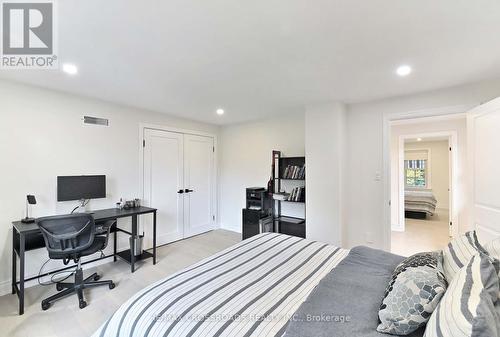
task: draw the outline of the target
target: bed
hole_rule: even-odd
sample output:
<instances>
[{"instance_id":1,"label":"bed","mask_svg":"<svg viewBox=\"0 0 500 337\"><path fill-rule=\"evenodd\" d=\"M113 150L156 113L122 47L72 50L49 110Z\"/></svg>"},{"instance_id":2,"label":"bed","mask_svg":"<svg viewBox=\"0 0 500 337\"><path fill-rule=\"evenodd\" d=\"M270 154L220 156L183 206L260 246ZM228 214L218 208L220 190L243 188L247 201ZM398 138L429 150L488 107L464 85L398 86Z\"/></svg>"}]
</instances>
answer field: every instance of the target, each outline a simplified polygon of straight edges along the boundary
<instances>
[{"instance_id":1,"label":"bed","mask_svg":"<svg viewBox=\"0 0 500 337\"><path fill-rule=\"evenodd\" d=\"M436 209L437 201L431 190L405 190L405 217L409 218L424 219L428 216L433 216Z\"/></svg>"},{"instance_id":2,"label":"bed","mask_svg":"<svg viewBox=\"0 0 500 337\"><path fill-rule=\"evenodd\" d=\"M92 337L191 336L301 336L357 336L362 337L385 336L375 331L378 323L377 313L393 269L404 258L365 247L356 247L349 251L327 244L275 233L264 233L241 242L188 268L155 283L140 291L121 306L96 332ZM328 322L307 319L309 311L315 317L318 307L331 318ZM351 317L350 322L345 322L345 317ZM360 302L365 309L360 310ZM331 289L337 289L333 295ZM327 293L330 297L324 301Z\"/></svg>"}]
</instances>

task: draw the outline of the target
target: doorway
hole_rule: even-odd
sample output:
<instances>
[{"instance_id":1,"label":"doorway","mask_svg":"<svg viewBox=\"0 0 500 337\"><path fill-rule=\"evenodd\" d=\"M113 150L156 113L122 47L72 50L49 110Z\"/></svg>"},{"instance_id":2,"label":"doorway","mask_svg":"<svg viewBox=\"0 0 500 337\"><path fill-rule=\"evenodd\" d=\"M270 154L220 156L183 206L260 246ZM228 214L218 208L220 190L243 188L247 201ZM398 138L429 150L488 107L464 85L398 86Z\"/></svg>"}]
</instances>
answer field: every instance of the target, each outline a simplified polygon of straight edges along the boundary
<instances>
[{"instance_id":1,"label":"doorway","mask_svg":"<svg viewBox=\"0 0 500 337\"><path fill-rule=\"evenodd\" d=\"M457 234L459 218L457 204L457 181L459 173L459 165L460 149L458 143L459 133L462 138L466 136L466 120L464 115L454 118L420 118L394 122L390 123L391 142L390 147L390 162L391 202L390 207L391 229L390 235L391 251L397 254L407 256L420 252L438 250L446 246L451 238Z\"/></svg>"},{"instance_id":2,"label":"doorway","mask_svg":"<svg viewBox=\"0 0 500 337\"><path fill-rule=\"evenodd\" d=\"M157 216L157 244L162 245L208 231L215 228L215 154L214 137L146 127L143 130L142 154L143 158L143 176L144 204L158 209ZM151 240L151 233L145 233L146 246Z\"/></svg>"}]
</instances>

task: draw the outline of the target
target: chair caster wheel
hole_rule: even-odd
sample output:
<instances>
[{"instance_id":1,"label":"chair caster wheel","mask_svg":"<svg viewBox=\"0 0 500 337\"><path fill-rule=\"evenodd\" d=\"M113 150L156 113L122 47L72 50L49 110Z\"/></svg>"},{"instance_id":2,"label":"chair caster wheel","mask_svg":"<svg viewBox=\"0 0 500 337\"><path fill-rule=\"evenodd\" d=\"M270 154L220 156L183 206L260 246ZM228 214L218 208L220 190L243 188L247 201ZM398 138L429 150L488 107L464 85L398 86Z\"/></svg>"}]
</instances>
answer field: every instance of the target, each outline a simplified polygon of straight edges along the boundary
<instances>
[{"instance_id":1,"label":"chair caster wheel","mask_svg":"<svg viewBox=\"0 0 500 337\"><path fill-rule=\"evenodd\" d=\"M58 291L62 291L64 289L63 286L58 283L56 285L56 290Z\"/></svg>"},{"instance_id":2,"label":"chair caster wheel","mask_svg":"<svg viewBox=\"0 0 500 337\"><path fill-rule=\"evenodd\" d=\"M97 280L101 279L101 276L97 275L95 276L94 276L93 280L95 281L99 281Z\"/></svg>"},{"instance_id":3,"label":"chair caster wheel","mask_svg":"<svg viewBox=\"0 0 500 337\"><path fill-rule=\"evenodd\" d=\"M50 304L50 303L42 301L41 306L43 311L47 310L48 308L49 310Z\"/></svg>"},{"instance_id":4,"label":"chair caster wheel","mask_svg":"<svg viewBox=\"0 0 500 337\"><path fill-rule=\"evenodd\" d=\"M114 289L115 288L115 284L114 283L110 283L109 285L109 289Z\"/></svg>"},{"instance_id":5,"label":"chair caster wheel","mask_svg":"<svg viewBox=\"0 0 500 337\"><path fill-rule=\"evenodd\" d=\"M82 309L86 307L87 305L88 304L84 301L80 301L79 304L79 308Z\"/></svg>"}]
</instances>

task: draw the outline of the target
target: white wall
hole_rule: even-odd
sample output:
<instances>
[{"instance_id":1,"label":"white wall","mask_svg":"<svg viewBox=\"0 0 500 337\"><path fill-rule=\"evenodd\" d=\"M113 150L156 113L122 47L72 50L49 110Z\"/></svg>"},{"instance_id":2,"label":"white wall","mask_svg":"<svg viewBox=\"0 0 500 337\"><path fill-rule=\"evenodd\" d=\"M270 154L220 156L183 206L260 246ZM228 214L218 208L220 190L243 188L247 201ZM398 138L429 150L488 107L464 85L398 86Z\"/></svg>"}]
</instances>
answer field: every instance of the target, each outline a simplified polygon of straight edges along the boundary
<instances>
[{"instance_id":1,"label":"white wall","mask_svg":"<svg viewBox=\"0 0 500 337\"><path fill-rule=\"evenodd\" d=\"M416 151L423 149L428 150L428 164L427 174L429 178L430 186L429 186L437 200L437 208L447 210L449 209L449 173L449 142L445 140L446 141L428 141L405 143L405 160L408 160L407 155L410 155Z\"/></svg>"},{"instance_id":2,"label":"white wall","mask_svg":"<svg viewBox=\"0 0 500 337\"><path fill-rule=\"evenodd\" d=\"M344 237L343 222L343 172L345 140L345 116L346 110L344 105L339 103L306 107L306 127L305 131L306 149L307 185L306 200L307 213L306 228L306 238L326 242L342 247Z\"/></svg>"},{"instance_id":3,"label":"white wall","mask_svg":"<svg viewBox=\"0 0 500 337\"><path fill-rule=\"evenodd\" d=\"M185 129L202 131L218 134L218 127L173 117L164 114L135 109L32 87L0 81L0 152L1 156L0 179L0 264L5 267L0 268L0 292L10 291L12 230L11 221L24 218L25 200L27 194L34 194L39 202L33 208L34 217L70 212L75 202L56 203L56 175L105 174L108 178L106 199L90 201L89 209L112 207L122 197L127 199L141 196L140 186L141 170L139 163L140 144L139 135L139 123L148 123L164 125ZM27 252L26 276L32 276L37 274L41 265L47 258L46 249ZM110 127L82 126L82 115L110 118ZM127 226L127 220L122 220L120 226ZM58 265L53 263L48 268Z\"/></svg>"},{"instance_id":4,"label":"white wall","mask_svg":"<svg viewBox=\"0 0 500 337\"><path fill-rule=\"evenodd\" d=\"M385 224L385 214L389 212L389 205L384 202L384 182L376 179L377 174L384 171L384 115L460 105L476 105L500 96L500 79L425 93L356 104L349 105L347 115L346 182L347 180L345 212L345 227L347 231L347 246L351 247L360 244L383 248L388 248L388 230L390 223ZM464 227L459 230L464 231L468 223L464 223ZM373 241L372 245L366 241Z\"/></svg>"},{"instance_id":5,"label":"white wall","mask_svg":"<svg viewBox=\"0 0 500 337\"><path fill-rule=\"evenodd\" d=\"M305 152L304 141L304 113L296 113L256 122L226 126L221 128L220 139L219 192L220 197L219 208L219 222L221 227L230 230L241 232L242 210L245 206L245 188L250 187L266 187L271 175L272 150L280 150L284 156L303 156ZM304 210L301 204L283 206L283 213L299 216Z\"/></svg>"}]
</instances>

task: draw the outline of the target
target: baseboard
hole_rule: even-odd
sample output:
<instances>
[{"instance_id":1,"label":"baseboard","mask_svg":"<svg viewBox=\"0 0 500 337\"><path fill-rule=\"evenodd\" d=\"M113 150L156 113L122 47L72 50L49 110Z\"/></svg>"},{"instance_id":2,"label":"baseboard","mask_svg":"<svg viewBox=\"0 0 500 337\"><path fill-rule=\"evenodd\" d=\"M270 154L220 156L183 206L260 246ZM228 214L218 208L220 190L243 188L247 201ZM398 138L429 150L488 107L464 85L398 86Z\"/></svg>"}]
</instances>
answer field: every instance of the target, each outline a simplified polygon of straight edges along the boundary
<instances>
[{"instance_id":1,"label":"baseboard","mask_svg":"<svg viewBox=\"0 0 500 337\"><path fill-rule=\"evenodd\" d=\"M5 280L1 282L0 283L0 296L6 295L11 293L12 288L11 287L11 280Z\"/></svg>"},{"instance_id":2,"label":"baseboard","mask_svg":"<svg viewBox=\"0 0 500 337\"><path fill-rule=\"evenodd\" d=\"M400 232L404 232L404 227L399 224L392 224L391 227L391 231Z\"/></svg>"},{"instance_id":3,"label":"baseboard","mask_svg":"<svg viewBox=\"0 0 500 337\"><path fill-rule=\"evenodd\" d=\"M241 231L238 231L234 229L224 228L220 228L220 230L222 230L234 233L235 234L242 234Z\"/></svg>"},{"instance_id":4,"label":"baseboard","mask_svg":"<svg viewBox=\"0 0 500 337\"><path fill-rule=\"evenodd\" d=\"M240 226L236 227L237 226L229 226L222 224L220 224L220 229L222 229L235 232L238 233L242 234L242 230Z\"/></svg>"}]
</instances>

